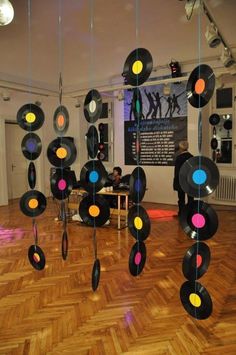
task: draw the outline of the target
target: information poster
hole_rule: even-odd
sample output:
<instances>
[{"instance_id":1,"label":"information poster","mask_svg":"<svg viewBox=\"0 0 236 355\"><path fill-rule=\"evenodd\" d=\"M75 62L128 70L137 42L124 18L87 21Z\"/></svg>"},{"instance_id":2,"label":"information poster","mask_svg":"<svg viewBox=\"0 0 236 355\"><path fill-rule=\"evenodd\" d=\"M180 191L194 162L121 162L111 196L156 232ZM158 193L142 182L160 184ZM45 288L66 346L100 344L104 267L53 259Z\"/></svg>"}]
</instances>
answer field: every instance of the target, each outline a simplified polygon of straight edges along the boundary
<instances>
[{"instance_id":1,"label":"information poster","mask_svg":"<svg viewBox=\"0 0 236 355\"><path fill-rule=\"evenodd\" d=\"M144 87L140 88L143 106L143 116L140 122L140 129L139 144L140 142L139 159L140 165L150 165L169 166L174 165L175 154L178 146L179 141L187 139L187 100L185 86L184 82L179 84L172 84L168 89L168 93L163 85ZM125 143L125 165L137 165L137 123L134 118L132 110L132 102L133 94L132 90L125 90L124 112L125 122L125 135L124 139Z\"/></svg>"}]
</instances>

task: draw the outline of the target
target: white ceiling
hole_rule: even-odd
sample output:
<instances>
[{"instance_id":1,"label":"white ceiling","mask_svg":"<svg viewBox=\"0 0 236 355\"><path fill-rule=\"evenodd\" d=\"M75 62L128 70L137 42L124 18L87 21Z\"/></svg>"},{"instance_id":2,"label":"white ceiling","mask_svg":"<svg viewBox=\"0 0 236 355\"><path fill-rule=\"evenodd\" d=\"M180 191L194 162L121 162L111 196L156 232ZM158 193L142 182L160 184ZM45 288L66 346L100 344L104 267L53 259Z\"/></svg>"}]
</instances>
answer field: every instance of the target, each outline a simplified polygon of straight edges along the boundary
<instances>
[{"instance_id":1,"label":"white ceiling","mask_svg":"<svg viewBox=\"0 0 236 355\"><path fill-rule=\"evenodd\" d=\"M91 0L61 0L61 12L59 8L60 0L31 0L31 17L28 16L28 0L11 0L15 10L15 16L13 21L9 26L0 27L0 39L1 57L0 80L27 84L46 89L57 90L59 73L61 68L63 75L63 84L67 92L110 83L115 76L122 83L121 75L126 57L136 47L145 47L152 53L154 66L167 65L173 57L180 62L198 58L198 17L194 15L190 21L185 21L185 1L171 0L94 0L94 21L93 36L90 36L91 12ZM205 2L226 41L231 47L236 48L236 0L206 0ZM201 57L219 56L222 48L210 49L206 43L204 34L208 21L203 13L201 24ZM61 27L58 26L58 18L60 12L63 21ZM135 13L139 13L139 20L135 26ZM136 26L139 33L136 38Z\"/></svg>"}]
</instances>

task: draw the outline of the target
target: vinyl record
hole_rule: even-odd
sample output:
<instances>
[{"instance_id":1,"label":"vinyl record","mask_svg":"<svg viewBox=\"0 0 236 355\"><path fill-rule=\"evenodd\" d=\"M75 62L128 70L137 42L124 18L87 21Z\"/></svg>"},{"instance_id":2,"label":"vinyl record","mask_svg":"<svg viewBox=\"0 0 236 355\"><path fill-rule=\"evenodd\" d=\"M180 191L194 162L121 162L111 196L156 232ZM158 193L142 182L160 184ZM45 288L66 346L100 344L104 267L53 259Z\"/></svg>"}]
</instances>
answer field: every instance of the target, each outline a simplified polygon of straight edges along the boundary
<instances>
[{"instance_id":1,"label":"vinyl record","mask_svg":"<svg viewBox=\"0 0 236 355\"><path fill-rule=\"evenodd\" d=\"M135 88L131 91L133 91L133 96L131 104L133 106L131 107L135 120L137 121L141 120L143 116L143 112L142 97L140 90L137 88Z\"/></svg>"},{"instance_id":2,"label":"vinyl record","mask_svg":"<svg viewBox=\"0 0 236 355\"><path fill-rule=\"evenodd\" d=\"M209 117L209 123L213 126L218 125L220 121L220 116L218 114L214 113Z\"/></svg>"},{"instance_id":3,"label":"vinyl record","mask_svg":"<svg viewBox=\"0 0 236 355\"><path fill-rule=\"evenodd\" d=\"M33 131L37 130L42 127L45 118L42 109L38 106L34 104L27 104L25 105L24 105L18 110L17 115L17 119L18 125L22 128L27 131Z\"/></svg>"},{"instance_id":4,"label":"vinyl record","mask_svg":"<svg viewBox=\"0 0 236 355\"><path fill-rule=\"evenodd\" d=\"M93 159L97 156L98 150L98 143L99 141L98 136L98 132L95 126L93 125L91 125L88 130L88 131L86 135L87 139L87 149L89 157Z\"/></svg>"},{"instance_id":5,"label":"vinyl record","mask_svg":"<svg viewBox=\"0 0 236 355\"><path fill-rule=\"evenodd\" d=\"M206 319L211 315L213 306L211 298L206 288L199 283L197 282L186 281L186 282L182 284L180 291L180 298L183 306L188 313L193 317L197 319Z\"/></svg>"},{"instance_id":6,"label":"vinyl record","mask_svg":"<svg viewBox=\"0 0 236 355\"><path fill-rule=\"evenodd\" d=\"M63 260L66 260L68 253L68 237L67 232L65 229L63 232L61 246L61 251Z\"/></svg>"},{"instance_id":7,"label":"vinyl record","mask_svg":"<svg viewBox=\"0 0 236 355\"><path fill-rule=\"evenodd\" d=\"M146 211L142 206L138 205L134 205L129 209L128 216L128 226L129 230L134 238L138 241L144 241L149 236L150 232L150 226L151 228L149 216Z\"/></svg>"},{"instance_id":8,"label":"vinyl record","mask_svg":"<svg viewBox=\"0 0 236 355\"><path fill-rule=\"evenodd\" d=\"M57 171L52 175L50 180L51 186L51 191L54 197L59 200L63 200L69 196L72 190L73 186L73 184L70 171L64 170L66 169L57 169Z\"/></svg>"},{"instance_id":9,"label":"vinyl record","mask_svg":"<svg viewBox=\"0 0 236 355\"><path fill-rule=\"evenodd\" d=\"M76 159L77 153L75 145L73 141L67 138L63 137L53 140L49 145L47 151L47 156L50 163L54 166L63 168L68 167L72 164L73 164Z\"/></svg>"},{"instance_id":10,"label":"vinyl record","mask_svg":"<svg viewBox=\"0 0 236 355\"><path fill-rule=\"evenodd\" d=\"M58 136L64 135L68 129L69 125L69 114L67 108L64 106L60 105L56 110L54 114L53 120L53 124L55 132L59 135Z\"/></svg>"},{"instance_id":11,"label":"vinyl record","mask_svg":"<svg viewBox=\"0 0 236 355\"><path fill-rule=\"evenodd\" d=\"M207 270L209 266L211 254L208 245L202 242L197 242L188 249L184 257L182 265L182 270L184 275L187 280L192 281L198 280L198 279L204 275Z\"/></svg>"},{"instance_id":12,"label":"vinyl record","mask_svg":"<svg viewBox=\"0 0 236 355\"><path fill-rule=\"evenodd\" d=\"M84 115L86 119L89 123L95 123L100 117L100 116L102 112L102 99L100 94L97 90L93 89L94 90L89 91L87 95L86 96L84 103Z\"/></svg>"},{"instance_id":13,"label":"vinyl record","mask_svg":"<svg viewBox=\"0 0 236 355\"><path fill-rule=\"evenodd\" d=\"M187 93L187 97L189 102L192 106L196 108L203 107L208 103L212 96L214 91L215 85L215 76L212 70L208 65L203 64L196 67L191 73L188 80L186 89Z\"/></svg>"},{"instance_id":14,"label":"vinyl record","mask_svg":"<svg viewBox=\"0 0 236 355\"><path fill-rule=\"evenodd\" d=\"M84 223L90 226L100 226L104 225L109 218L110 216L110 210L109 203L104 198L104 197L97 195L93 196L89 195L85 197L84 197L79 206L79 214L81 217Z\"/></svg>"},{"instance_id":15,"label":"vinyl record","mask_svg":"<svg viewBox=\"0 0 236 355\"><path fill-rule=\"evenodd\" d=\"M225 120L225 121L223 125L224 129L229 130L233 129L232 128L232 120L229 119Z\"/></svg>"},{"instance_id":16,"label":"vinyl record","mask_svg":"<svg viewBox=\"0 0 236 355\"><path fill-rule=\"evenodd\" d=\"M35 245L31 245L28 250L28 258L32 266L37 270L43 270L45 266L46 260L45 261L45 256L43 251L39 246Z\"/></svg>"},{"instance_id":17,"label":"vinyl record","mask_svg":"<svg viewBox=\"0 0 236 355\"><path fill-rule=\"evenodd\" d=\"M201 152L202 144L202 117L201 110L199 110L198 121L198 151Z\"/></svg>"},{"instance_id":18,"label":"vinyl record","mask_svg":"<svg viewBox=\"0 0 236 355\"><path fill-rule=\"evenodd\" d=\"M142 242L136 242L133 246L130 253L129 260L129 270L132 276L138 276L142 271L144 267L146 260L146 247L144 243Z\"/></svg>"},{"instance_id":19,"label":"vinyl record","mask_svg":"<svg viewBox=\"0 0 236 355\"><path fill-rule=\"evenodd\" d=\"M211 194L216 188L219 182L219 171L215 163L210 159L206 157L202 156L196 156L187 160L182 166L179 173L179 179L180 185L184 192L193 197L197 197L199 198L207 196Z\"/></svg>"},{"instance_id":20,"label":"vinyl record","mask_svg":"<svg viewBox=\"0 0 236 355\"><path fill-rule=\"evenodd\" d=\"M131 175L129 184L130 186L130 197L134 203L138 203L141 202L144 196L146 189L146 176L144 170L139 166L134 169Z\"/></svg>"},{"instance_id":21,"label":"vinyl record","mask_svg":"<svg viewBox=\"0 0 236 355\"><path fill-rule=\"evenodd\" d=\"M123 70L123 75L126 84L134 86L138 86L144 83L149 77L152 71L153 67L153 62L152 57L150 53L147 49L143 48L138 48L134 50L128 55L128 56L125 62Z\"/></svg>"},{"instance_id":22,"label":"vinyl record","mask_svg":"<svg viewBox=\"0 0 236 355\"><path fill-rule=\"evenodd\" d=\"M31 217L36 217L40 215L45 211L47 202L45 196L40 192L36 190L31 190L23 194L20 200L20 208L21 210L26 216Z\"/></svg>"},{"instance_id":23,"label":"vinyl record","mask_svg":"<svg viewBox=\"0 0 236 355\"><path fill-rule=\"evenodd\" d=\"M197 200L190 204L191 205L186 205L182 211L180 218L180 223L184 231L191 239L198 240L206 240L211 238L216 232L218 228L218 218L216 213L212 207L208 204L200 200Z\"/></svg>"},{"instance_id":24,"label":"vinyl record","mask_svg":"<svg viewBox=\"0 0 236 355\"><path fill-rule=\"evenodd\" d=\"M88 161L83 167L81 170L80 176L80 180L83 187L87 192L94 193L100 191L104 186L107 180L108 176L105 168L101 161Z\"/></svg>"},{"instance_id":25,"label":"vinyl record","mask_svg":"<svg viewBox=\"0 0 236 355\"><path fill-rule=\"evenodd\" d=\"M33 133L29 133L24 136L24 137L21 144L21 147L23 155L29 160L33 160L37 159L40 155L42 150L42 145L40 137L37 134Z\"/></svg>"},{"instance_id":26,"label":"vinyl record","mask_svg":"<svg viewBox=\"0 0 236 355\"><path fill-rule=\"evenodd\" d=\"M96 290L99 284L100 276L100 263L99 259L96 259L93 266L92 273L92 287L93 291L97 291Z\"/></svg>"},{"instance_id":27,"label":"vinyl record","mask_svg":"<svg viewBox=\"0 0 236 355\"><path fill-rule=\"evenodd\" d=\"M218 146L218 142L216 138L212 138L211 141L210 145L211 143L211 148L214 150L216 150Z\"/></svg>"},{"instance_id":28,"label":"vinyl record","mask_svg":"<svg viewBox=\"0 0 236 355\"><path fill-rule=\"evenodd\" d=\"M34 189L36 184L36 171L35 166L33 162L30 162L29 166L28 167L28 183L31 189Z\"/></svg>"}]
</instances>

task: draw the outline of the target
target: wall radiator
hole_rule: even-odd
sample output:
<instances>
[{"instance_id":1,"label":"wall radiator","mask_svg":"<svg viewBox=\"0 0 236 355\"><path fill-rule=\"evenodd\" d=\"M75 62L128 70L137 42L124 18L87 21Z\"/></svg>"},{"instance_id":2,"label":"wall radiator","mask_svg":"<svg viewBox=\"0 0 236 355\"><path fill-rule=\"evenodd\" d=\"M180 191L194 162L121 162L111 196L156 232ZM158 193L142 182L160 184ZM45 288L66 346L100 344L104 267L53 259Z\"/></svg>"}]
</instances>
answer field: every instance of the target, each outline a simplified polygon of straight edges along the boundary
<instances>
[{"instance_id":1,"label":"wall radiator","mask_svg":"<svg viewBox=\"0 0 236 355\"><path fill-rule=\"evenodd\" d=\"M220 181L215 193L215 198L216 200L229 201L236 202L236 177L228 176L220 176Z\"/></svg>"}]
</instances>

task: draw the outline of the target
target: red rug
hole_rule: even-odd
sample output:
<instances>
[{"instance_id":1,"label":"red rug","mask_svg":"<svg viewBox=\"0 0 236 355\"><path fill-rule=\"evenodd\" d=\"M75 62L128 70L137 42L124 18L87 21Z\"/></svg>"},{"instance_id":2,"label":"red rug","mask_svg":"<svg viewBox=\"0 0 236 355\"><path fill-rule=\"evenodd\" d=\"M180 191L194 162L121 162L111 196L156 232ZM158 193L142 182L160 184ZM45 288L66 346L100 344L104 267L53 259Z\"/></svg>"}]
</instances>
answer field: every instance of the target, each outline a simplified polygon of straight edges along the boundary
<instances>
[{"instance_id":1,"label":"red rug","mask_svg":"<svg viewBox=\"0 0 236 355\"><path fill-rule=\"evenodd\" d=\"M148 211L147 209L148 216L149 214L150 219L154 219L165 218L173 217L177 216L177 211L167 210L153 209L149 209Z\"/></svg>"}]
</instances>

